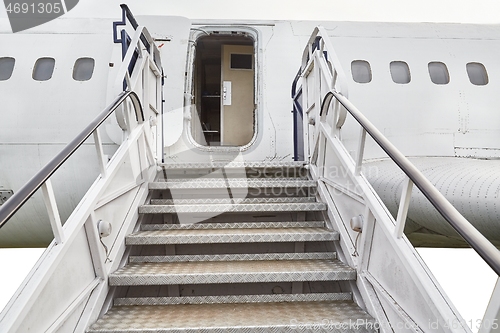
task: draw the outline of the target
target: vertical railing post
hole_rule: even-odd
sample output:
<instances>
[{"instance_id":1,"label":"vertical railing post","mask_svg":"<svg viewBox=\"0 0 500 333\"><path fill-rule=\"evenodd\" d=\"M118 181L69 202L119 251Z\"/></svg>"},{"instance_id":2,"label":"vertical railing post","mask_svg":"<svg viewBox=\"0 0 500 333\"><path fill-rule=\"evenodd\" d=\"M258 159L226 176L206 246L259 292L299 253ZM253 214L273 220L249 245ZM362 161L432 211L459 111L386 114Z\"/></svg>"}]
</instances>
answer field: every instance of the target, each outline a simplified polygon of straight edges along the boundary
<instances>
[{"instance_id":1,"label":"vertical railing post","mask_svg":"<svg viewBox=\"0 0 500 333\"><path fill-rule=\"evenodd\" d=\"M336 124L336 119L337 119L340 112L341 105L334 97L333 102L334 103L333 110L333 119L331 129L331 135L334 137L339 137L339 135L338 135L340 132L337 127Z\"/></svg>"},{"instance_id":2,"label":"vertical railing post","mask_svg":"<svg viewBox=\"0 0 500 333\"><path fill-rule=\"evenodd\" d=\"M146 121L148 120L147 114L149 114L151 110L150 105L150 81L149 83L150 75L150 63L151 61L150 56L146 51L145 54L145 64L142 70L143 90L143 105L144 105Z\"/></svg>"},{"instance_id":3,"label":"vertical railing post","mask_svg":"<svg viewBox=\"0 0 500 333\"><path fill-rule=\"evenodd\" d=\"M162 161L164 157L163 154L164 147L163 142L163 98L162 85L163 79L162 74L163 76L163 70L156 78L156 110L158 111L157 118L156 145L156 149L157 161Z\"/></svg>"},{"instance_id":4,"label":"vertical railing post","mask_svg":"<svg viewBox=\"0 0 500 333\"><path fill-rule=\"evenodd\" d=\"M411 195L413 184L412 180L408 177L406 177L402 192L396 221L395 234L396 238L398 239L402 238L406 221L409 206L411 198Z\"/></svg>"},{"instance_id":5,"label":"vertical railing post","mask_svg":"<svg viewBox=\"0 0 500 333\"><path fill-rule=\"evenodd\" d=\"M59 212L57 206L53 189L50 179L48 179L41 187L43 195L44 200L48 214L54 236L56 244L62 244L64 241L64 232L62 228L62 224Z\"/></svg>"},{"instance_id":6,"label":"vertical railing post","mask_svg":"<svg viewBox=\"0 0 500 333\"><path fill-rule=\"evenodd\" d=\"M308 117L309 119L309 124L316 125L317 121L318 108L320 104L321 95L320 94L320 83L318 80L319 70L315 53L315 49L312 53L313 69L310 73L313 75L314 93L314 101L313 99L314 108L310 112ZM314 135L317 127L314 126L313 132L309 134L310 158L309 159L312 165L315 147L314 144L316 139ZM309 125L308 128L312 128Z\"/></svg>"},{"instance_id":7,"label":"vertical railing post","mask_svg":"<svg viewBox=\"0 0 500 333\"><path fill-rule=\"evenodd\" d=\"M360 260L359 265L361 271L367 271L370 260L370 256L371 246L373 241L373 237L375 226L375 217L372 212L368 206L366 206L363 216L364 223L363 223L361 239L358 252L360 256Z\"/></svg>"},{"instance_id":8,"label":"vertical railing post","mask_svg":"<svg viewBox=\"0 0 500 333\"><path fill-rule=\"evenodd\" d=\"M365 146L366 138L366 130L362 127L361 126L360 137L358 144L356 160L355 171L355 176L359 176L361 171Z\"/></svg>"},{"instance_id":9,"label":"vertical railing post","mask_svg":"<svg viewBox=\"0 0 500 333\"><path fill-rule=\"evenodd\" d=\"M124 111L124 116L126 124L126 131L127 137L129 137L132 131L131 116L130 118L131 109L129 106L129 101L124 101L123 105Z\"/></svg>"},{"instance_id":10,"label":"vertical railing post","mask_svg":"<svg viewBox=\"0 0 500 333\"><path fill-rule=\"evenodd\" d=\"M104 178L107 176L106 165L102 142L99 131L99 129L96 129L93 134L94 138L94 141L97 153L98 160L101 174L101 177Z\"/></svg>"},{"instance_id":11,"label":"vertical railing post","mask_svg":"<svg viewBox=\"0 0 500 333\"><path fill-rule=\"evenodd\" d=\"M125 79L127 87L127 90L131 91L133 90L132 87L131 79L130 74L128 70L128 68L125 74Z\"/></svg>"}]
</instances>

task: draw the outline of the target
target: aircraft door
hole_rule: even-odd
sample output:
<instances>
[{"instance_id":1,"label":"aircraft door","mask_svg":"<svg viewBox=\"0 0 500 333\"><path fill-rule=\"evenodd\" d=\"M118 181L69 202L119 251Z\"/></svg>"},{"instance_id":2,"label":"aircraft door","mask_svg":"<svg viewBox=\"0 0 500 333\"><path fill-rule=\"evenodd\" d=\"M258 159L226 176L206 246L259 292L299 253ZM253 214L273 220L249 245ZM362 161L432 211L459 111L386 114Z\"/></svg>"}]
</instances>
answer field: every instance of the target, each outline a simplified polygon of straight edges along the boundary
<instances>
[{"instance_id":1,"label":"aircraft door","mask_svg":"<svg viewBox=\"0 0 500 333\"><path fill-rule=\"evenodd\" d=\"M248 144L251 140L254 134L254 112L255 108L254 99L254 75L253 46L249 45L222 45L221 71L221 145L240 146Z\"/></svg>"}]
</instances>

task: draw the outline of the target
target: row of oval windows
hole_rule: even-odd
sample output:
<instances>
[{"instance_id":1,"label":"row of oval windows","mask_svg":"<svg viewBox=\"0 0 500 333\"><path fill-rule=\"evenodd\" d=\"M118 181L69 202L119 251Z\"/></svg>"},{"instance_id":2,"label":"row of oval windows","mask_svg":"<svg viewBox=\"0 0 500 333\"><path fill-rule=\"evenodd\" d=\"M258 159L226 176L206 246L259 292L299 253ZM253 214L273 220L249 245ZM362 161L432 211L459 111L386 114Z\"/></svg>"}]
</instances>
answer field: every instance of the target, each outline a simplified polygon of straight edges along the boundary
<instances>
[{"instance_id":1,"label":"row of oval windows","mask_svg":"<svg viewBox=\"0 0 500 333\"><path fill-rule=\"evenodd\" d=\"M356 83L369 83L372 79L372 73L370 63L364 60L356 60L351 63L352 78ZM483 64L476 62L471 62L466 64L466 69L470 82L475 85L486 85L489 81L487 71ZM400 84L408 84L411 80L411 76L408 64L403 61L394 61L390 63L390 71L393 82ZM446 64L439 62L428 62L428 70L431 81L436 84L448 84L450 80L450 76Z\"/></svg>"},{"instance_id":2,"label":"row of oval windows","mask_svg":"<svg viewBox=\"0 0 500 333\"><path fill-rule=\"evenodd\" d=\"M86 57L77 59L73 67L73 79L77 81L86 81L90 80L93 74L95 63L95 59ZM39 81L46 81L51 78L55 67L55 58L39 58L36 62L32 74L33 79ZM363 60L354 60L351 64L351 69L353 80L358 83L369 83L372 79L372 73L370 63ZM489 82L486 69L483 64L475 62L466 63L466 69L470 82L475 85L485 85ZM394 61L390 63L390 71L393 82L400 84L408 84L411 80L411 76L408 64L402 61ZM448 84L450 80L449 73L446 64L439 62L430 62L428 65L429 74L432 82L436 84ZM8 80L12 75L15 64L15 59L11 57L2 57L0 60L0 81Z\"/></svg>"},{"instance_id":3,"label":"row of oval windows","mask_svg":"<svg viewBox=\"0 0 500 333\"><path fill-rule=\"evenodd\" d=\"M83 57L85 58L78 58L74 63L72 76L75 81L87 81L91 79L94 71L95 61L93 58ZM32 72L32 78L37 81L47 81L52 77L55 66L55 59L53 58L45 57L37 59ZM13 73L15 64L15 59L11 57L2 57L0 60L0 81L9 80Z\"/></svg>"}]
</instances>

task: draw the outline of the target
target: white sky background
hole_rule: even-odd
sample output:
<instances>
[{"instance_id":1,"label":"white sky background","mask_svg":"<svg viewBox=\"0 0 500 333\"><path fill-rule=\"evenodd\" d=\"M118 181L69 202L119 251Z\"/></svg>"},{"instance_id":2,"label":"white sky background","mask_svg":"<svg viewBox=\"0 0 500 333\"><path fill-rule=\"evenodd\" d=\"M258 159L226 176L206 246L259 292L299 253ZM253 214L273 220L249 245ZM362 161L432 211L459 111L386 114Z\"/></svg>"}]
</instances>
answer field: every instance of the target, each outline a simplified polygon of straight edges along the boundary
<instances>
[{"instance_id":1,"label":"white sky background","mask_svg":"<svg viewBox=\"0 0 500 333\"><path fill-rule=\"evenodd\" d=\"M500 23L500 2L496 0L381 0L374 1L364 0L310 0L306 1L292 0L255 0L249 1L227 0L136 0L126 2L136 15L144 14L177 15L193 18L246 19L277 20L283 19L292 20L324 20L363 21L426 22L488 23ZM80 0L80 3L69 15L81 15L87 13L97 16L114 11L118 1Z\"/></svg>"},{"instance_id":2,"label":"white sky background","mask_svg":"<svg viewBox=\"0 0 500 333\"><path fill-rule=\"evenodd\" d=\"M176 15L196 19L204 18L213 19L310 20L351 21L423 22L500 24L500 1L494 0L380 0L376 1L360 0L310 0L306 1L290 0L285 1L261 0L244 1L232 0L140 0L129 1L102 0L80 0L79 4L64 17L120 17L119 2L126 2L136 15L152 14L159 15ZM496 281L496 276L488 266L471 250L459 249L423 249L418 250L467 322L472 319L473 332L477 331L476 320L481 319ZM43 251L39 249L0 249L0 309L2 309ZM0 4L0 18L7 16L4 9Z\"/></svg>"},{"instance_id":3,"label":"white sky background","mask_svg":"<svg viewBox=\"0 0 500 333\"><path fill-rule=\"evenodd\" d=\"M379 0L310 0L306 1L292 0L254 0L250 1L230 0L131 0L127 1L107 0L80 0L79 4L66 16L112 17L119 12L118 3L126 2L136 15L148 14L167 15L178 15L190 18L254 19L271 20L282 19L305 20L381 21L394 22L443 22L466 23L500 23L500 2L496 0ZM7 17L3 6L0 10L0 17Z\"/></svg>"}]
</instances>

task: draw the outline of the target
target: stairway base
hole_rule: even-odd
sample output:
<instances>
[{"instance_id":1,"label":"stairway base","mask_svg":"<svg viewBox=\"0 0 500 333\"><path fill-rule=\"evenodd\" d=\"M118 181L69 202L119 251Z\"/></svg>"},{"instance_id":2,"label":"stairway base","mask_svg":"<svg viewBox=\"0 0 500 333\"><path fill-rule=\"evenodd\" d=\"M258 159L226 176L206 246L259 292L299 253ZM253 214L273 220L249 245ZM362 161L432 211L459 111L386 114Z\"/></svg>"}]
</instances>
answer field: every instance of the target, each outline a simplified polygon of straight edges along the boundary
<instances>
[{"instance_id":1,"label":"stairway base","mask_svg":"<svg viewBox=\"0 0 500 333\"><path fill-rule=\"evenodd\" d=\"M362 310L353 301L325 301L321 302L282 302L278 303L200 304L140 306L115 306L99 321L90 328L89 333L150 333L167 332L171 333L202 332L303 332L307 331L316 332L326 331L331 332L377 332L375 320Z\"/></svg>"}]
</instances>

